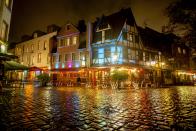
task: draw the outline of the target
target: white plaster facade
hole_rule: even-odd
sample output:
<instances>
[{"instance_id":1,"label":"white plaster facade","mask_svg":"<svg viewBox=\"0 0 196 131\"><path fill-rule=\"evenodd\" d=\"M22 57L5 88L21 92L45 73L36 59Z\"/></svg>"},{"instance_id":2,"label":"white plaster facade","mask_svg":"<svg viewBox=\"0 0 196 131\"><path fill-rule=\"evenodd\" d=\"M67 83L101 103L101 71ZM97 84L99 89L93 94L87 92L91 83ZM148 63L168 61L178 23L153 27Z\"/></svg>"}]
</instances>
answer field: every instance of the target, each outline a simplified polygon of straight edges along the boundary
<instances>
[{"instance_id":1,"label":"white plaster facade","mask_svg":"<svg viewBox=\"0 0 196 131\"><path fill-rule=\"evenodd\" d=\"M54 32L38 37L32 39L24 42L22 42L16 45L15 50L15 55L19 57L19 61L20 63L25 65L29 67L33 67L46 68L50 68L50 63L51 51L54 43L51 40L53 37L57 35L57 32Z\"/></svg>"}]
</instances>

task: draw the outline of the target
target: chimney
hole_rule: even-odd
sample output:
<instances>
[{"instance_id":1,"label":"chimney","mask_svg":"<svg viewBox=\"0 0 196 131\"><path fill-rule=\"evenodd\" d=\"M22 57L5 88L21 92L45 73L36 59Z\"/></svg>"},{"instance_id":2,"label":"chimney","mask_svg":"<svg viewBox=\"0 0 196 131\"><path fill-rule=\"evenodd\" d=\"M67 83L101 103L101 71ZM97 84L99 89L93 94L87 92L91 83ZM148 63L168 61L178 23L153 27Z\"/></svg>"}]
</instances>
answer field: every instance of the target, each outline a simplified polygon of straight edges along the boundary
<instances>
[{"instance_id":1,"label":"chimney","mask_svg":"<svg viewBox=\"0 0 196 131\"><path fill-rule=\"evenodd\" d=\"M50 25L48 25L47 28L47 33L51 33L57 31L59 31L60 27L54 24Z\"/></svg>"}]
</instances>

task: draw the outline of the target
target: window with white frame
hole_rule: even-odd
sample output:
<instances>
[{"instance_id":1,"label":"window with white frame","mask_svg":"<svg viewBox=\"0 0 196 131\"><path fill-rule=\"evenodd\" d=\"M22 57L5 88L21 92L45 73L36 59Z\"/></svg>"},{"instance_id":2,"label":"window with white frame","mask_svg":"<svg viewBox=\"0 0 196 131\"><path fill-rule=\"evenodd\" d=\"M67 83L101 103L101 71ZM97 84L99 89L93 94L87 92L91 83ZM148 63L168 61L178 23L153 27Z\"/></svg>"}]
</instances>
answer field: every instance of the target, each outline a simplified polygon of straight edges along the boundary
<instances>
[{"instance_id":1,"label":"window with white frame","mask_svg":"<svg viewBox=\"0 0 196 131\"><path fill-rule=\"evenodd\" d=\"M67 38L67 46L71 45L70 44L70 38Z\"/></svg>"},{"instance_id":2,"label":"window with white frame","mask_svg":"<svg viewBox=\"0 0 196 131\"><path fill-rule=\"evenodd\" d=\"M73 45L76 45L77 43L77 36L74 36L73 39Z\"/></svg>"},{"instance_id":3,"label":"window with white frame","mask_svg":"<svg viewBox=\"0 0 196 131\"><path fill-rule=\"evenodd\" d=\"M76 59L76 53L72 53L72 61L75 61Z\"/></svg>"},{"instance_id":4,"label":"window with white frame","mask_svg":"<svg viewBox=\"0 0 196 131\"><path fill-rule=\"evenodd\" d=\"M41 53L38 53L38 57L37 62L40 63L41 63Z\"/></svg>"}]
</instances>

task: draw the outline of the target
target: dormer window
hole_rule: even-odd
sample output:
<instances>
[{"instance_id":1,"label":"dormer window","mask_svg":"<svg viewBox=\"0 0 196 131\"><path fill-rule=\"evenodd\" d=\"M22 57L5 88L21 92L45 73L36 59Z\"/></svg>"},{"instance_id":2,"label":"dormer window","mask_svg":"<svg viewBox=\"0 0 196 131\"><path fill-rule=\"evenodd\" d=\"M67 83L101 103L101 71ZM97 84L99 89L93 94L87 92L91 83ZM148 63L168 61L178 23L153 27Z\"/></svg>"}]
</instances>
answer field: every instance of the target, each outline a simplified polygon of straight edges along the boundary
<instances>
[{"instance_id":1,"label":"dormer window","mask_svg":"<svg viewBox=\"0 0 196 131\"><path fill-rule=\"evenodd\" d=\"M33 36L35 38L37 38L38 34L37 36L37 33L34 33Z\"/></svg>"},{"instance_id":2,"label":"dormer window","mask_svg":"<svg viewBox=\"0 0 196 131\"><path fill-rule=\"evenodd\" d=\"M68 25L66 26L67 30L70 30L70 25Z\"/></svg>"},{"instance_id":3,"label":"dormer window","mask_svg":"<svg viewBox=\"0 0 196 131\"><path fill-rule=\"evenodd\" d=\"M98 27L96 32L99 33L101 33L101 40L97 40L100 41L102 42L100 43L104 43L106 39L106 36L108 38L106 35L106 31L112 28L110 26L109 24L105 25L100 25L100 27ZM107 35L111 35L109 34L107 33Z\"/></svg>"},{"instance_id":4,"label":"dormer window","mask_svg":"<svg viewBox=\"0 0 196 131\"><path fill-rule=\"evenodd\" d=\"M97 32L104 30L112 29L111 28L109 24L102 24L104 25L100 25L97 29Z\"/></svg>"}]
</instances>

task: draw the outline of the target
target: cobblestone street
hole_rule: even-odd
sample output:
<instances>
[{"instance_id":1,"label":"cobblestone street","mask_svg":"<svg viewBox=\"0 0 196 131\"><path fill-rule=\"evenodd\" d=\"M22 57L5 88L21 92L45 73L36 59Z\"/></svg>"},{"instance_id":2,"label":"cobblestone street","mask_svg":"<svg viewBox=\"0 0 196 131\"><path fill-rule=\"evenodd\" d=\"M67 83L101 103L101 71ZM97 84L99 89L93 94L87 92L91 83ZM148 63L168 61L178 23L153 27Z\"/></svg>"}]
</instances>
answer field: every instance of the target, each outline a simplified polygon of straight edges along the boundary
<instances>
[{"instance_id":1,"label":"cobblestone street","mask_svg":"<svg viewBox=\"0 0 196 131\"><path fill-rule=\"evenodd\" d=\"M33 130L82 130L128 130L170 130L173 128L183 130L196 130L196 87L187 86L179 87L161 88L139 89L125 89L121 90L103 89L90 89L58 87L54 88L50 87L33 87L29 85L24 88L14 88L10 89L11 95L1 96L1 114L0 129L9 130L13 129L18 130L32 129Z\"/></svg>"}]
</instances>

